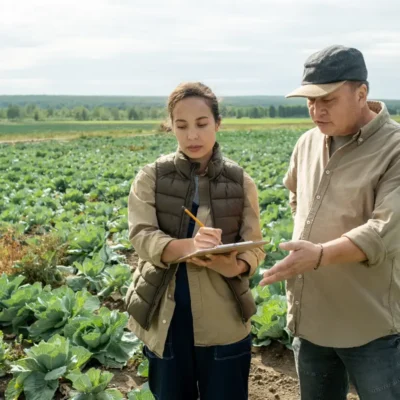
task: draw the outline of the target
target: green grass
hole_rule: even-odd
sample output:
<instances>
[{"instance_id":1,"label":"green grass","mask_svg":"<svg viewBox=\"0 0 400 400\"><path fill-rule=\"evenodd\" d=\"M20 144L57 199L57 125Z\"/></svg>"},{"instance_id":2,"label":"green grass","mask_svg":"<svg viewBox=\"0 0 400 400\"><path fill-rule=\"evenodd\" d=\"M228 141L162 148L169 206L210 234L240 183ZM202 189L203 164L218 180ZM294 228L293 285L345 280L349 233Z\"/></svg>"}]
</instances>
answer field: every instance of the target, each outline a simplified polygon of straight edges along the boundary
<instances>
[{"instance_id":1,"label":"green grass","mask_svg":"<svg viewBox=\"0 0 400 400\"><path fill-rule=\"evenodd\" d=\"M262 125L266 126L277 125L294 125L309 124L313 122L308 118L264 118L260 119L244 118L239 119L233 118L227 118L222 120L223 124L232 125Z\"/></svg>"},{"instance_id":2,"label":"green grass","mask_svg":"<svg viewBox=\"0 0 400 400\"><path fill-rule=\"evenodd\" d=\"M70 132L88 132L99 131L120 130L129 131L142 129L147 130L157 129L161 121L130 121L126 122L118 121L90 121L86 122L74 121L52 121L50 122L32 122L10 123L0 123L0 135L17 134L36 134L40 133L45 135L52 134Z\"/></svg>"},{"instance_id":3,"label":"green grass","mask_svg":"<svg viewBox=\"0 0 400 400\"><path fill-rule=\"evenodd\" d=\"M0 123L0 141L6 141L34 140L43 139L70 139L82 136L128 136L146 133L153 133L158 132L162 121L156 120L150 120L146 121L90 121L86 122L74 121L56 121L36 122L32 121ZM244 118L242 119L224 119L222 125L223 130L253 129L294 126L303 127L311 126L310 120L306 119L254 119Z\"/></svg>"},{"instance_id":4,"label":"green grass","mask_svg":"<svg viewBox=\"0 0 400 400\"><path fill-rule=\"evenodd\" d=\"M76 121L16 122L0 122L0 141L17 141L55 139L72 139L83 136L134 136L142 134L160 132L159 128L162 121L158 120L147 120L145 121L90 121L84 122ZM256 119L244 118L240 119L228 118L222 121L222 130L244 130L286 128L301 128L305 130L310 128L314 125L311 120L307 118L272 118ZM400 116L395 116L393 119L400 122Z\"/></svg>"},{"instance_id":5,"label":"green grass","mask_svg":"<svg viewBox=\"0 0 400 400\"><path fill-rule=\"evenodd\" d=\"M313 126L312 121L308 118L268 118L258 119L244 118L238 119L232 118L222 119L222 129L225 130L252 129L278 128L295 127L303 128L307 129Z\"/></svg>"},{"instance_id":6,"label":"green grass","mask_svg":"<svg viewBox=\"0 0 400 400\"><path fill-rule=\"evenodd\" d=\"M70 139L82 136L126 136L135 135L143 133L153 133L157 131L161 121L128 121L130 122L114 121L109 122L99 121L82 122L76 121L59 121L55 122L40 122L0 123L0 141L10 141L48 139L54 138L61 139Z\"/></svg>"}]
</instances>

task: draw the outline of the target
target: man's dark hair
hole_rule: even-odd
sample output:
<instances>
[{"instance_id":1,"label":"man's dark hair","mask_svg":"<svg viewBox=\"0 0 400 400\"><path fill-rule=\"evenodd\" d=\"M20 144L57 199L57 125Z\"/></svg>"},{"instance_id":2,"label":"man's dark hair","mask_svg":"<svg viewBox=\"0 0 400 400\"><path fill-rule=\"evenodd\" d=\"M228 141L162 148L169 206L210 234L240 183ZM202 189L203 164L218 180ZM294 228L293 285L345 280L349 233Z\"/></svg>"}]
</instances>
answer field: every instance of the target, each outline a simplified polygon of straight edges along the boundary
<instances>
[{"instance_id":1,"label":"man's dark hair","mask_svg":"<svg viewBox=\"0 0 400 400\"><path fill-rule=\"evenodd\" d=\"M348 81L348 84L355 90L362 86L362 85L366 85L367 89L367 93L368 95L370 88L369 83L366 79L365 81Z\"/></svg>"}]
</instances>

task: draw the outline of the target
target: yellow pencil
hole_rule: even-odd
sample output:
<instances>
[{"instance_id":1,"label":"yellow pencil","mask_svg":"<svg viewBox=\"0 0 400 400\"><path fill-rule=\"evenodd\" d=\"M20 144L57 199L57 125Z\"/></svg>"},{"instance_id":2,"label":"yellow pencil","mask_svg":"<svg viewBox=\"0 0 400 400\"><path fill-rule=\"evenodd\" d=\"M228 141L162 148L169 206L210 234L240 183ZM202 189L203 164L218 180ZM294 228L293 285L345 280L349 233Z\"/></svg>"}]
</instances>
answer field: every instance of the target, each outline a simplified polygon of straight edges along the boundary
<instances>
[{"instance_id":1,"label":"yellow pencil","mask_svg":"<svg viewBox=\"0 0 400 400\"><path fill-rule=\"evenodd\" d=\"M205 227L205 225L190 212L186 207L182 206L182 208L186 214L190 216L200 227Z\"/></svg>"},{"instance_id":2,"label":"yellow pencil","mask_svg":"<svg viewBox=\"0 0 400 400\"><path fill-rule=\"evenodd\" d=\"M189 211L186 207L182 206L182 208L186 214L190 216L200 227L205 227L205 225ZM223 244L222 241L218 242L222 245Z\"/></svg>"}]
</instances>

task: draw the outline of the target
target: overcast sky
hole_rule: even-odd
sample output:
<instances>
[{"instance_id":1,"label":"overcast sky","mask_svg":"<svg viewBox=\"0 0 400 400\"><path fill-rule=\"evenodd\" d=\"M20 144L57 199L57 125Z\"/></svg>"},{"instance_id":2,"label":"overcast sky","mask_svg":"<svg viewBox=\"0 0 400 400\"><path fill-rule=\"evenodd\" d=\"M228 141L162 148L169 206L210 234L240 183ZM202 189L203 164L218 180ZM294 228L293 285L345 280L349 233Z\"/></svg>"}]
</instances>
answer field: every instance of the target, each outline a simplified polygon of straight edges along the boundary
<instances>
[{"instance_id":1,"label":"overcast sky","mask_svg":"<svg viewBox=\"0 0 400 400\"><path fill-rule=\"evenodd\" d=\"M331 44L340 44L357 47L363 52L368 66L372 98L400 98L400 0L194 0L0 0L0 94L159 95L167 95L180 81L199 80L210 85L218 95L284 95L299 85L305 58L313 52Z\"/></svg>"}]
</instances>

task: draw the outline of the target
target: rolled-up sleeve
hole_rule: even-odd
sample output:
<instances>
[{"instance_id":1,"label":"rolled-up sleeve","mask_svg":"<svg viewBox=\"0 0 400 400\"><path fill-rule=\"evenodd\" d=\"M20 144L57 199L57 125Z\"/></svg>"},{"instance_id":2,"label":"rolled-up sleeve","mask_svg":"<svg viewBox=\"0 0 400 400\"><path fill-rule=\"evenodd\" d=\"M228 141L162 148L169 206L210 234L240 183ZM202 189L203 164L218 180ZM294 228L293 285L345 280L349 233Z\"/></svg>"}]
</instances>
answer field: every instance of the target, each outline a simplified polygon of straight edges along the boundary
<instances>
[{"instance_id":1,"label":"rolled-up sleeve","mask_svg":"<svg viewBox=\"0 0 400 400\"><path fill-rule=\"evenodd\" d=\"M138 255L142 260L147 261L160 268L168 268L168 265L161 261L162 254L166 246L174 239L159 229L155 206L155 171L154 166L148 165L141 170L137 175L132 185L129 196L128 207L129 239Z\"/></svg>"},{"instance_id":2,"label":"rolled-up sleeve","mask_svg":"<svg viewBox=\"0 0 400 400\"><path fill-rule=\"evenodd\" d=\"M375 207L371 218L364 224L342 235L348 238L366 254L367 258L366 264L371 267L379 265L387 259L400 252L400 156L386 172L382 177L376 191Z\"/></svg>"},{"instance_id":3,"label":"rolled-up sleeve","mask_svg":"<svg viewBox=\"0 0 400 400\"><path fill-rule=\"evenodd\" d=\"M297 145L296 145L291 157L289 167L287 172L284 177L283 181L284 185L289 191L289 204L291 208L292 215L295 216L297 208Z\"/></svg>"},{"instance_id":4,"label":"rolled-up sleeve","mask_svg":"<svg viewBox=\"0 0 400 400\"><path fill-rule=\"evenodd\" d=\"M260 215L258 197L257 188L251 177L245 173L244 176L244 191L245 195L243 215L243 219L240 231L240 235L244 241L259 241L263 240L260 225ZM250 268L249 274L250 276L254 274L258 266L263 260L265 256L265 251L261 248L256 248L237 255L237 258L246 262Z\"/></svg>"}]
</instances>

